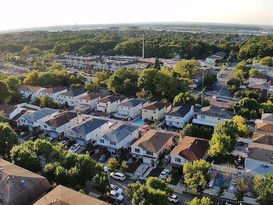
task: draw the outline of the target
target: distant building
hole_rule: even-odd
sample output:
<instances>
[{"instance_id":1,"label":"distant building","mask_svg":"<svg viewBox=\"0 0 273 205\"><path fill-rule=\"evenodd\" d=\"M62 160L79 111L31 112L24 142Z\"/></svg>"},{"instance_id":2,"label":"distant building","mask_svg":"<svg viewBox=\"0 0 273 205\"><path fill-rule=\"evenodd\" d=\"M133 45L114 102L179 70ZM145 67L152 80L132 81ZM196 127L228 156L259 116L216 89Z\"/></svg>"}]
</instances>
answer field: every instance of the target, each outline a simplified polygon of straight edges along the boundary
<instances>
[{"instance_id":1,"label":"distant building","mask_svg":"<svg viewBox=\"0 0 273 205\"><path fill-rule=\"evenodd\" d=\"M147 119L152 121L156 120L160 120L164 118L166 113L167 113L171 110L172 106L170 103L157 102L153 102L147 105L142 108L142 118L143 120Z\"/></svg>"},{"instance_id":2,"label":"distant building","mask_svg":"<svg viewBox=\"0 0 273 205\"><path fill-rule=\"evenodd\" d=\"M206 63L211 64L217 63L215 62L218 60L223 60L225 58L226 54L225 52L218 52L212 55L207 57L206 59Z\"/></svg>"}]
</instances>

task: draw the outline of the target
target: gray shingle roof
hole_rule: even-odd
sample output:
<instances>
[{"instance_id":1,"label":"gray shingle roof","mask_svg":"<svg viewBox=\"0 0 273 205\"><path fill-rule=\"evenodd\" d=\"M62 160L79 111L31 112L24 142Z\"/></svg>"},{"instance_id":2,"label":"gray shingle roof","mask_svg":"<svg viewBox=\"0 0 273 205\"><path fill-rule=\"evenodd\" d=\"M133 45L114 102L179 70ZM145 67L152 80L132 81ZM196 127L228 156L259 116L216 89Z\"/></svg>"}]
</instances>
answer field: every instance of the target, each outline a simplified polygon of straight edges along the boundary
<instances>
[{"instance_id":1,"label":"gray shingle roof","mask_svg":"<svg viewBox=\"0 0 273 205\"><path fill-rule=\"evenodd\" d=\"M73 131L82 135L83 136L84 136L90 133L101 126L109 122L108 120L94 118L92 119L91 119L73 128L72 127L72 132Z\"/></svg>"},{"instance_id":2,"label":"gray shingle roof","mask_svg":"<svg viewBox=\"0 0 273 205\"><path fill-rule=\"evenodd\" d=\"M63 112L56 116L52 119L49 120L45 122L46 124L55 128L57 128L69 122L73 119L77 117L77 113L75 112L74 112L67 111Z\"/></svg>"},{"instance_id":3,"label":"gray shingle roof","mask_svg":"<svg viewBox=\"0 0 273 205\"><path fill-rule=\"evenodd\" d=\"M99 102L104 103L112 103L118 101L118 100L123 101L125 98L126 97L116 96L111 95L113 96L108 96L103 98L100 100L99 101Z\"/></svg>"},{"instance_id":4,"label":"gray shingle roof","mask_svg":"<svg viewBox=\"0 0 273 205\"><path fill-rule=\"evenodd\" d=\"M22 119L23 119L30 122L35 122L40 119L41 119L58 111L59 110L48 108L44 108L42 109L37 111L31 114L22 116L21 120Z\"/></svg>"},{"instance_id":5,"label":"gray shingle roof","mask_svg":"<svg viewBox=\"0 0 273 205\"><path fill-rule=\"evenodd\" d=\"M129 99L129 100L120 104L120 106L130 107L134 107L140 104L144 104L148 102L148 100L142 99L136 99L132 98L134 99Z\"/></svg>"},{"instance_id":6,"label":"gray shingle roof","mask_svg":"<svg viewBox=\"0 0 273 205\"><path fill-rule=\"evenodd\" d=\"M178 117L183 117L190 112L190 111L192 107L192 105L188 104L181 104L183 105L172 108L171 113L170 111L167 115Z\"/></svg>"},{"instance_id":7,"label":"gray shingle roof","mask_svg":"<svg viewBox=\"0 0 273 205\"><path fill-rule=\"evenodd\" d=\"M125 139L127 137L133 132L138 129L138 127L133 125L127 124L123 124L116 129L109 132L102 136L102 138L106 139L108 141L118 143Z\"/></svg>"},{"instance_id":8,"label":"gray shingle roof","mask_svg":"<svg viewBox=\"0 0 273 205\"><path fill-rule=\"evenodd\" d=\"M229 111L225 108L216 106L212 105L214 106L209 106L201 108L201 109L198 113L198 115L202 115L216 117L228 119L232 119L232 118L234 115L234 113L230 111Z\"/></svg>"},{"instance_id":9,"label":"gray shingle roof","mask_svg":"<svg viewBox=\"0 0 273 205\"><path fill-rule=\"evenodd\" d=\"M72 89L74 90L70 90L59 95L65 96L74 97L82 94L86 92L82 89Z\"/></svg>"}]
</instances>

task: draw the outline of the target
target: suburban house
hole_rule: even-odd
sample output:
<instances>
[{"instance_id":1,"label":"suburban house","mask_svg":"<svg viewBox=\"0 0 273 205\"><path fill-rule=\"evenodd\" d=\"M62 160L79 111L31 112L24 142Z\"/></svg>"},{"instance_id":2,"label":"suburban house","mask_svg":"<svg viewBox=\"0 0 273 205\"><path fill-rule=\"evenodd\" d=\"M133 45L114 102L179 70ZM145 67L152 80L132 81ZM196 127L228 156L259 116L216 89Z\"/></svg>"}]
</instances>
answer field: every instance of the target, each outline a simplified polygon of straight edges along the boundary
<instances>
[{"instance_id":1,"label":"suburban house","mask_svg":"<svg viewBox=\"0 0 273 205\"><path fill-rule=\"evenodd\" d=\"M229 111L225 108L220 107L212 105L210 106L204 107L197 113L195 118L193 119L193 123L202 125L211 126L216 126L217 124L226 120L231 120L234 115L234 113L230 111Z\"/></svg>"},{"instance_id":2,"label":"suburban house","mask_svg":"<svg viewBox=\"0 0 273 205\"><path fill-rule=\"evenodd\" d=\"M189 104L182 104L181 106L173 107L171 111L170 112L166 114L165 121L166 119L166 125L169 126L180 128L183 128L184 124L188 122L193 117L194 111L194 106L193 106Z\"/></svg>"},{"instance_id":3,"label":"suburban house","mask_svg":"<svg viewBox=\"0 0 273 205\"><path fill-rule=\"evenodd\" d=\"M78 98L79 98L85 95L87 93L83 90L85 89L71 89L66 92L59 94L57 101L58 100L60 104L65 104L69 106L73 106L77 105Z\"/></svg>"},{"instance_id":4,"label":"suburban house","mask_svg":"<svg viewBox=\"0 0 273 205\"><path fill-rule=\"evenodd\" d=\"M69 111L65 111L58 114L50 119L46 121L41 124L41 129L43 129L45 133L47 133L52 137L57 138L57 137L61 138L65 136L64 135L65 131L75 126L81 122L82 122L82 118L75 112Z\"/></svg>"},{"instance_id":5,"label":"suburban house","mask_svg":"<svg viewBox=\"0 0 273 205\"><path fill-rule=\"evenodd\" d=\"M20 118L20 125L23 126L28 127L29 130L34 132L40 130L41 128L42 123L48 120L54 116L55 115L59 113L59 111L54 109L48 108L43 108L39 110L32 113L27 114L27 113Z\"/></svg>"},{"instance_id":6,"label":"suburban house","mask_svg":"<svg viewBox=\"0 0 273 205\"><path fill-rule=\"evenodd\" d=\"M267 81L267 77L263 74L253 74L255 75L251 75L249 78L249 83L250 85L259 84L265 84Z\"/></svg>"},{"instance_id":7,"label":"suburban house","mask_svg":"<svg viewBox=\"0 0 273 205\"><path fill-rule=\"evenodd\" d=\"M213 64L217 62L217 60L223 60L225 58L226 54L225 52L218 52L212 55L207 57L206 59L206 63L211 64Z\"/></svg>"},{"instance_id":8,"label":"suburban house","mask_svg":"<svg viewBox=\"0 0 273 205\"><path fill-rule=\"evenodd\" d=\"M97 102L97 110L105 113L112 114L118 111L118 105L122 103L126 98L118 96L110 95L112 96L107 96L101 99Z\"/></svg>"},{"instance_id":9,"label":"suburban house","mask_svg":"<svg viewBox=\"0 0 273 205\"><path fill-rule=\"evenodd\" d=\"M132 145L131 146L131 153L135 156L141 157L142 158L144 163L147 163L154 167L158 162L158 158L163 154L167 152L171 149L174 144L174 138L173 134L154 130L150 130L146 133Z\"/></svg>"},{"instance_id":10,"label":"suburban house","mask_svg":"<svg viewBox=\"0 0 273 205\"><path fill-rule=\"evenodd\" d=\"M177 146L171 151L170 155L171 159L171 163L175 166L183 166L186 162L191 162L202 159L206 160L208 156L209 142L209 140L198 138L187 136L185 136Z\"/></svg>"},{"instance_id":11,"label":"suburban house","mask_svg":"<svg viewBox=\"0 0 273 205\"><path fill-rule=\"evenodd\" d=\"M192 88L196 88L200 86L201 86L202 82L203 74L204 71L201 71L197 73L192 77L192 84L189 86Z\"/></svg>"},{"instance_id":12,"label":"suburban house","mask_svg":"<svg viewBox=\"0 0 273 205\"><path fill-rule=\"evenodd\" d=\"M147 119L152 121L156 120L160 120L164 118L166 113L168 113L171 109L172 107L170 103L157 102L153 102L148 105L143 107L142 110L142 118L143 120Z\"/></svg>"},{"instance_id":13,"label":"suburban house","mask_svg":"<svg viewBox=\"0 0 273 205\"><path fill-rule=\"evenodd\" d=\"M54 100L54 101L58 101L58 96L63 93L67 92L68 89L66 87L56 86L58 87L53 87L45 89L39 92L39 94L41 97L46 96L47 96Z\"/></svg>"},{"instance_id":14,"label":"suburban house","mask_svg":"<svg viewBox=\"0 0 273 205\"><path fill-rule=\"evenodd\" d=\"M30 98L28 99L32 101L35 100L35 98L40 96L40 92L46 89L46 88L39 87L35 86L22 85L18 90L19 93L23 95L24 98Z\"/></svg>"},{"instance_id":15,"label":"suburban house","mask_svg":"<svg viewBox=\"0 0 273 205\"><path fill-rule=\"evenodd\" d=\"M100 146L106 147L112 154L120 154L121 150L124 149L128 149L132 144L134 142L138 139L139 135L139 131L138 129L139 127L134 125L128 124L118 124L113 126L112 126L110 130L97 140L97 144Z\"/></svg>"},{"instance_id":16,"label":"suburban house","mask_svg":"<svg viewBox=\"0 0 273 205\"><path fill-rule=\"evenodd\" d=\"M141 112L142 108L148 104L148 101L143 99L138 99L132 98L118 105L117 112L114 116L119 118L126 119L132 119L136 118L136 117L141 115Z\"/></svg>"},{"instance_id":17,"label":"suburban house","mask_svg":"<svg viewBox=\"0 0 273 205\"><path fill-rule=\"evenodd\" d=\"M82 105L87 105L89 106L91 110L95 110L97 107L97 102L101 99L107 96L106 94L92 93L86 93L86 94L78 98L77 104Z\"/></svg>"},{"instance_id":18,"label":"suburban house","mask_svg":"<svg viewBox=\"0 0 273 205\"><path fill-rule=\"evenodd\" d=\"M77 141L79 144L83 145L95 142L106 132L107 132L112 124L114 124L109 121L104 119L92 118L87 120L82 122L82 123L77 125L66 131L66 136Z\"/></svg>"},{"instance_id":19,"label":"suburban house","mask_svg":"<svg viewBox=\"0 0 273 205\"><path fill-rule=\"evenodd\" d=\"M4 115L4 118L8 119L9 120L10 120L20 113L20 108L16 106L12 105L4 104L0 104L0 112L2 111Z\"/></svg>"},{"instance_id":20,"label":"suburban house","mask_svg":"<svg viewBox=\"0 0 273 205\"><path fill-rule=\"evenodd\" d=\"M58 185L58 186L48 193L40 198L39 200L34 203L34 205L110 205L110 204L101 200L92 197L74 190L61 185Z\"/></svg>"},{"instance_id":21,"label":"suburban house","mask_svg":"<svg viewBox=\"0 0 273 205\"><path fill-rule=\"evenodd\" d=\"M35 201L50 190L51 186L48 180L44 177L20 167L12 163L0 158L0 204L6 205L6 204L10 205L25 204L32 204L33 201Z\"/></svg>"}]
</instances>

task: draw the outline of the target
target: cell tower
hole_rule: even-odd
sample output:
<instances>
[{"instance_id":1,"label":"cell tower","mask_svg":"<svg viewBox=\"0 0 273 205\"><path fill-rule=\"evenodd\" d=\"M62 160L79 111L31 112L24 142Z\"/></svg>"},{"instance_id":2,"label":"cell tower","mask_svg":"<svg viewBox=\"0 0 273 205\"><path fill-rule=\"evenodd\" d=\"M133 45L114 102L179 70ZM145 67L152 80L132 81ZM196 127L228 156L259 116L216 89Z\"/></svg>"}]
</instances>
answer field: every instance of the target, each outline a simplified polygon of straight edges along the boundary
<instances>
[{"instance_id":1,"label":"cell tower","mask_svg":"<svg viewBox=\"0 0 273 205\"><path fill-rule=\"evenodd\" d=\"M143 33L143 37L142 41L143 39L142 46L142 57L144 60L145 56L145 37Z\"/></svg>"}]
</instances>

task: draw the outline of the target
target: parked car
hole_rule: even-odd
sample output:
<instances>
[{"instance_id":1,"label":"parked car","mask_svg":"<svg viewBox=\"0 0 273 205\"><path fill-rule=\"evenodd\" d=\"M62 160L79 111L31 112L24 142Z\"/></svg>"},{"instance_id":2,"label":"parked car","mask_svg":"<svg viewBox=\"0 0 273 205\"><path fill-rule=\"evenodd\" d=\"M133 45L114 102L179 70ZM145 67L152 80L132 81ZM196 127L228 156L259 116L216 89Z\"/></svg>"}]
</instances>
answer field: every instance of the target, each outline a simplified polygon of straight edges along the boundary
<instances>
[{"instance_id":1,"label":"parked car","mask_svg":"<svg viewBox=\"0 0 273 205\"><path fill-rule=\"evenodd\" d=\"M110 186L112 191L116 191L114 192L121 194L123 193L123 190L115 185L111 184Z\"/></svg>"},{"instance_id":2,"label":"parked car","mask_svg":"<svg viewBox=\"0 0 273 205\"><path fill-rule=\"evenodd\" d=\"M170 172L168 169L165 169L160 173L159 178L164 180L169 176Z\"/></svg>"},{"instance_id":3,"label":"parked car","mask_svg":"<svg viewBox=\"0 0 273 205\"><path fill-rule=\"evenodd\" d=\"M121 201L122 201L124 197L122 197L124 196L112 190L109 194L110 197L116 200Z\"/></svg>"},{"instance_id":4,"label":"parked car","mask_svg":"<svg viewBox=\"0 0 273 205\"><path fill-rule=\"evenodd\" d=\"M107 161L107 159L111 156L110 152L106 152L108 153L101 155L100 160L99 158L99 162L103 163Z\"/></svg>"},{"instance_id":5,"label":"parked car","mask_svg":"<svg viewBox=\"0 0 273 205\"><path fill-rule=\"evenodd\" d=\"M169 194L168 197L169 202L178 203L179 199L177 195L173 194Z\"/></svg>"},{"instance_id":6,"label":"parked car","mask_svg":"<svg viewBox=\"0 0 273 205\"><path fill-rule=\"evenodd\" d=\"M76 143L70 147L68 151L69 152L75 153L76 152L80 149L80 145L77 143Z\"/></svg>"},{"instance_id":7,"label":"parked car","mask_svg":"<svg viewBox=\"0 0 273 205\"><path fill-rule=\"evenodd\" d=\"M68 145L68 141L64 140L63 140L58 143L62 144L63 146L67 146Z\"/></svg>"},{"instance_id":8,"label":"parked car","mask_svg":"<svg viewBox=\"0 0 273 205\"><path fill-rule=\"evenodd\" d=\"M26 136L29 132L21 132L20 135L22 137Z\"/></svg>"},{"instance_id":9,"label":"parked car","mask_svg":"<svg viewBox=\"0 0 273 205\"><path fill-rule=\"evenodd\" d=\"M123 173L117 172L112 172L110 173L110 177L113 177L111 178L118 180L123 181L127 178L126 177Z\"/></svg>"},{"instance_id":10,"label":"parked car","mask_svg":"<svg viewBox=\"0 0 273 205\"><path fill-rule=\"evenodd\" d=\"M28 139L34 141L39 138L38 137L38 136L32 136Z\"/></svg>"}]
</instances>

